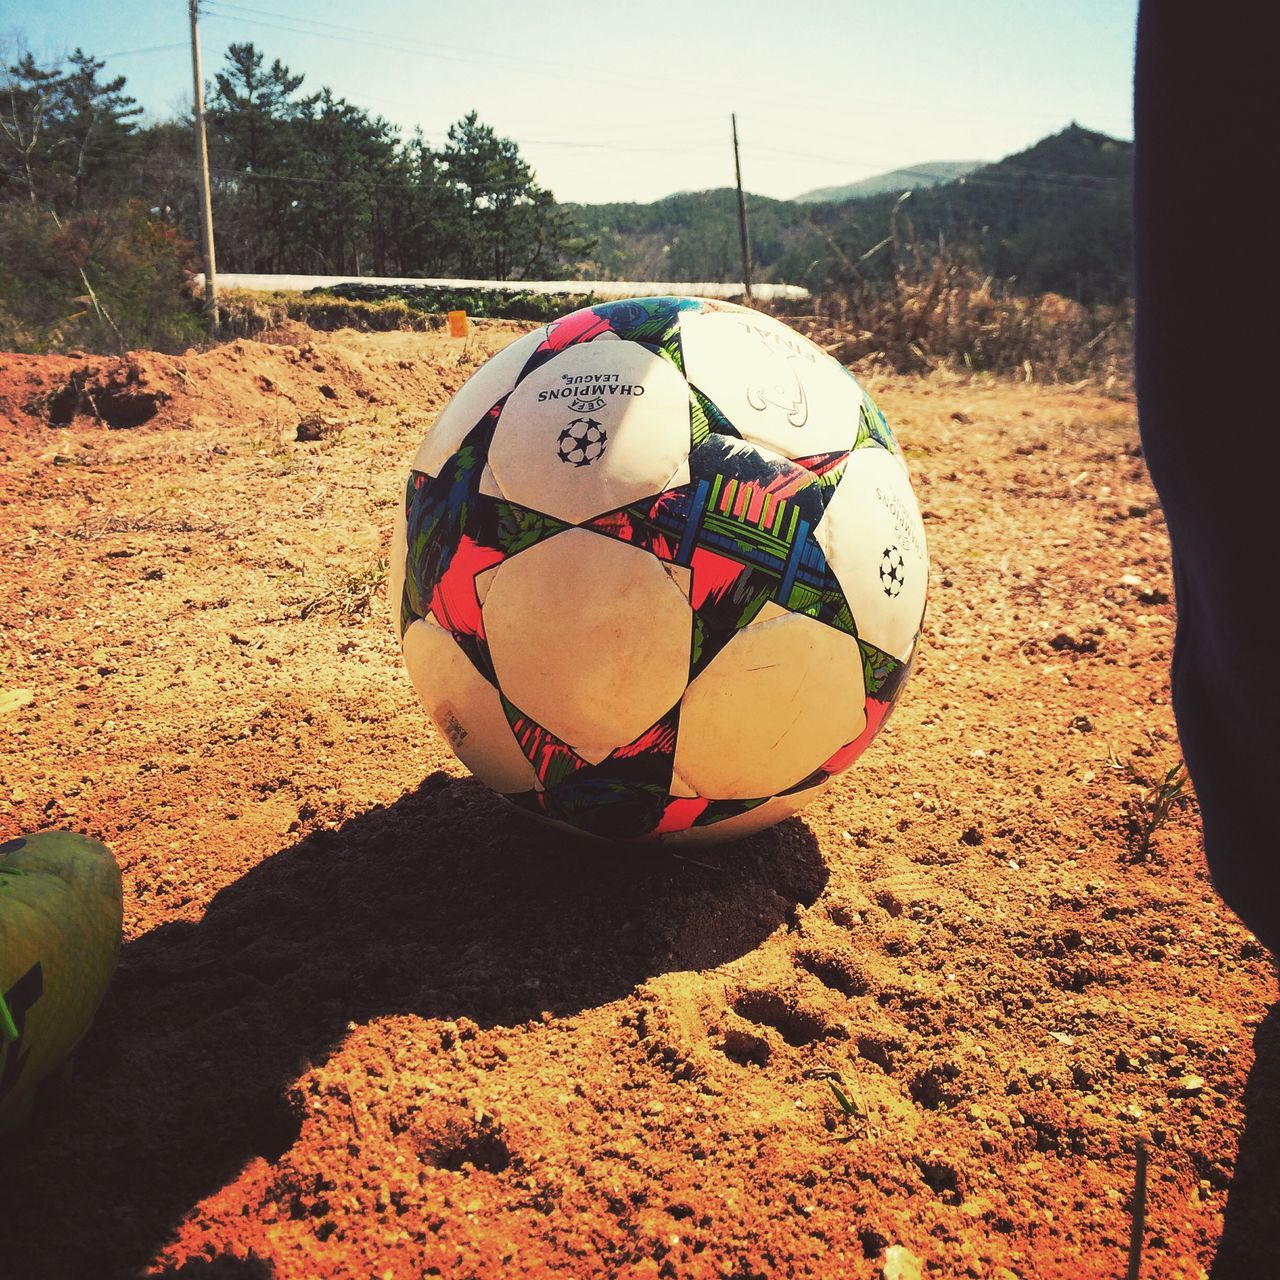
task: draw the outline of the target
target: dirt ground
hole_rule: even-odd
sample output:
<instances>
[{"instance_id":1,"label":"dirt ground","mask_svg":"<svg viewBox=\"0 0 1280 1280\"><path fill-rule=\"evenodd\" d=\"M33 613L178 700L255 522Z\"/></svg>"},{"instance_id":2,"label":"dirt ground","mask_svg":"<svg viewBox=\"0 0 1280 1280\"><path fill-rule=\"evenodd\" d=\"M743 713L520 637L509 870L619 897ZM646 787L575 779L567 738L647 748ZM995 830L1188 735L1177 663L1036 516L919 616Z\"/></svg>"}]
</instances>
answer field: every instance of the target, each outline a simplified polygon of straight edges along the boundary
<instances>
[{"instance_id":1,"label":"dirt ground","mask_svg":"<svg viewBox=\"0 0 1280 1280\"><path fill-rule=\"evenodd\" d=\"M920 662L894 719L858 764L801 816L736 845L695 852L601 851L543 831L468 776L430 729L401 664L382 590L399 479L430 422L471 370L523 326L491 323L474 336L286 332L183 357L0 357L0 662L0 834L69 827L106 840L124 868L127 919L120 969L69 1085L48 1090L34 1127L0 1146L0 1271L6 1277L598 1277L1123 1277L1138 1143L1150 1146L1143 1276L1268 1278L1280 1270L1280 1007L1269 959L1216 899L1202 865L1194 803L1176 804L1143 846L1154 786L1178 760L1166 679L1174 618L1165 528L1140 456L1132 399L1112 392L959 379L867 377L909 457L932 548L931 596Z\"/></svg>"}]
</instances>

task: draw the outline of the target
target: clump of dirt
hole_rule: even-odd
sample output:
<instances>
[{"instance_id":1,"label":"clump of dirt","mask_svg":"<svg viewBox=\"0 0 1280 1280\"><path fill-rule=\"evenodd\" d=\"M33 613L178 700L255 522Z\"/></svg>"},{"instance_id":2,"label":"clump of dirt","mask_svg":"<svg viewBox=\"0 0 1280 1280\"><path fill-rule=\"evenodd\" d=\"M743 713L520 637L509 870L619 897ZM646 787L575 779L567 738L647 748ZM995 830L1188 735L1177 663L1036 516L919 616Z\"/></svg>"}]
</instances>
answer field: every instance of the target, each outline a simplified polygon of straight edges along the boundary
<instances>
[{"instance_id":1,"label":"clump of dirt","mask_svg":"<svg viewBox=\"0 0 1280 1280\"><path fill-rule=\"evenodd\" d=\"M489 1276L503 1274L656 1277L868 1276L917 1263L928 1277L1101 1277L1125 1272L1137 1143L1150 1150L1144 1276L1272 1275L1280 1244L1280 1024L1270 961L1208 885L1191 797L1153 818L1152 796L1178 757L1166 682L1174 619L1165 527L1139 453L1132 400L1095 391L934 376L873 378L872 389L906 448L931 545L931 601L917 671L893 720L860 763L799 817L725 849L601 852L539 829L470 778L432 731L404 674L382 596L393 513L404 471L430 421L482 359L519 328L481 325L467 343L441 334L339 334L122 360L0 356L4 665L0 719L0 836L54 826L104 838L124 867L127 935L119 973L69 1085L50 1091L34 1127L0 1148L0 1252L8 1275ZM114 388L153 407L131 430L109 430L98 391Z\"/></svg>"}]
</instances>

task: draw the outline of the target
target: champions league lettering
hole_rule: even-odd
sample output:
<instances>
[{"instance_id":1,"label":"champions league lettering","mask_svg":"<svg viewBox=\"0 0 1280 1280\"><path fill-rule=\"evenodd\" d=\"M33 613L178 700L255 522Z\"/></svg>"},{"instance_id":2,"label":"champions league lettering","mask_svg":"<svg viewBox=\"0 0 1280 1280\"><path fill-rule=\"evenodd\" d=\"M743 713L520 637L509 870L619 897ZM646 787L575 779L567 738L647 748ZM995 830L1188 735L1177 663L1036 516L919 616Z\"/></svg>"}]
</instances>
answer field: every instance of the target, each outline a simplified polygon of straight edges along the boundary
<instances>
[{"instance_id":1,"label":"champions league lettering","mask_svg":"<svg viewBox=\"0 0 1280 1280\"><path fill-rule=\"evenodd\" d=\"M547 389L539 392L537 398L540 403L569 398L571 407L575 412L588 413L601 409L611 398L626 396L642 396L645 392L644 385L621 382L619 374L613 373L604 374L562 375L564 386Z\"/></svg>"},{"instance_id":2,"label":"champions league lettering","mask_svg":"<svg viewBox=\"0 0 1280 1280\"><path fill-rule=\"evenodd\" d=\"M914 554L923 558L925 553L915 529L911 514L905 503L895 495L885 493L881 488L877 487L874 494L891 516L898 534L902 537Z\"/></svg>"}]
</instances>

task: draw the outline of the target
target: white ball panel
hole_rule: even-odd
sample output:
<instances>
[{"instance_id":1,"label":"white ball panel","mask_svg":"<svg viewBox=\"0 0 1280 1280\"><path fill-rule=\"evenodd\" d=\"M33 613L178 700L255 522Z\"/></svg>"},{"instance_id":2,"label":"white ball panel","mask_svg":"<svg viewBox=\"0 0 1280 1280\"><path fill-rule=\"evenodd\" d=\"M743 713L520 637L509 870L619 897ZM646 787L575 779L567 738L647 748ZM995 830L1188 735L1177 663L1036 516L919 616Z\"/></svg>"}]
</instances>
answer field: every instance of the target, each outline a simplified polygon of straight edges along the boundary
<instances>
[{"instance_id":1,"label":"white ball panel","mask_svg":"<svg viewBox=\"0 0 1280 1280\"><path fill-rule=\"evenodd\" d=\"M904 466L894 455L879 447L856 449L814 533L849 603L861 638L904 661L913 647L923 615L927 591L928 561L924 526Z\"/></svg>"},{"instance_id":2,"label":"white ball panel","mask_svg":"<svg viewBox=\"0 0 1280 1280\"><path fill-rule=\"evenodd\" d=\"M475 580L475 587L477 599L482 607L487 597L488 591L501 565L499 564L487 569L476 575Z\"/></svg>"},{"instance_id":3,"label":"white ball panel","mask_svg":"<svg viewBox=\"0 0 1280 1280\"><path fill-rule=\"evenodd\" d=\"M511 501L575 524L662 491L687 459L690 442L688 389L678 369L635 342L582 343L569 347L524 378L504 406L488 457L502 492Z\"/></svg>"},{"instance_id":4,"label":"white ball panel","mask_svg":"<svg viewBox=\"0 0 1280 1280\"><path fill-rule=\"evenodd\" d=\"M674 769L699 795L715 799L747 799L776 794L804 779L865 728L865 692L860 648L854 638L803 615L793 614L742 629L689 686L682 703Z\"/></svg>"},{"instance_id":5,"label":"white ball panel","mask_svg":"<svg viewBox=\"0 0 1280 1280\"><path fill-rule=\"evenodd\" d=\"M546 335L545 326L516 340L495 354L471 375L445 407L421 444L413 461L413 469L435 477L446 460L455 453L466 437L496 403L512 391L522 369Z\"/></svg>"},{"instance_id":6,"label":"white ball panel","mask_svg":"<svg viewBox=\"0 0 1280 1280\"><path fill-rule=\"evenodd\" d=\"M439 732L462 762L488 786L502 793L519 793L534 787L534 771L519 747L505 717L497 690L478 672L447 630L418 618L406 630L403 647L405 663L417 693Z\"/></svg>"},{"instance_id":7,"label":"white ball panel","mask_svg":"<svg viewBox=\"0 0 1280 1280\"><path fill-rule=\"evenodd\" d=\"M688 381L714 403L743 437L791 459L849 449L856 438L863 392L835 360L802 335L763 314L745 309L682 314L681 339Z\"/></svg>"},{"instance_id":8,"label":"white ball panel","mask_svg":"<svg viewBox=\"0 0 1280 1280\"><path fill-rule=\"evenodd\" d=\"M660 838L663 843L691 845L696 844L713 844L746 837L773 825L794 814L818 797L828 787L828 781L800 792L775 797L748 811L705 826L696 826L681 831L664 834Z\"/></svg>"},{"instance_id":9,"label":"white ball panel","mask_svg":"<svg viewBox=\"0 0 1280 1280\"><path fill-rule=\"evenodd\" d=\"M693 618L687 599L653 555L629 545L583 529L562 532L501 564L484 602L484 623L497 678L510 702L590 761L638 738L677 703L687 680Z\"/></svg>"},{"instance_id":10,"label":"white ball panel","mask_svg":"<svg viewBox=\"0 0 1280 1280\"><path fill-rule=\"evenodd\" d=\"M752 622L748 626L757 626L775 619L787 616L790 611L773 601L767 601Z\"/></svg>"},{"instance_id":11,"label":"white ball panel","mask_svg":"<svg viewBox=\"0 0 1280 1280\"><path fill-rule=\"evenodd\" d=\"M668 787L668 794L673 797L682 798L697 798L697 791L686 782L678 773L673 771L673 775Z\"/></svg>"}]
</instances>

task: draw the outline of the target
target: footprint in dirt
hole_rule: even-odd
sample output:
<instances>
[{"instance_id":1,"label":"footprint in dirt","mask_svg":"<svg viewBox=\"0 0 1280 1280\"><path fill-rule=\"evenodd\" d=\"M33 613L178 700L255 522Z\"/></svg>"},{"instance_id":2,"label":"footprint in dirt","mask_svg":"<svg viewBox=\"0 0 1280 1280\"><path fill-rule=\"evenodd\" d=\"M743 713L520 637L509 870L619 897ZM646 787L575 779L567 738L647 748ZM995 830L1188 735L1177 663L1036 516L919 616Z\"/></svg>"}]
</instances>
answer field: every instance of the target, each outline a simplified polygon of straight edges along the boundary
<instances>
[{"instance_id":1,"label":"footprint in dirt","mask_svg":"<svg viewBox=\"0 0 1280 1280\"><path fill-rule=\"evenodd\" d=\"M829 1132L852 1124L868 1130L918 1128L929 1112L948 1109L962 1097L948 1010L934 974L922 971L919 948L929 924L937 916L936 887L919 867L894 867L799 911L790 929L780 929L758 949L711 973L668 973L650 980L641 991L637 1030L644 1049L676 1078L697 1080L706 1093L749 1092L758 1107L794 1110L797 1097L818 1112Z\"/></svg>"}]
</instances>

